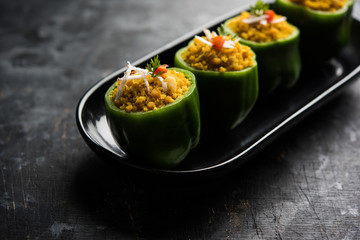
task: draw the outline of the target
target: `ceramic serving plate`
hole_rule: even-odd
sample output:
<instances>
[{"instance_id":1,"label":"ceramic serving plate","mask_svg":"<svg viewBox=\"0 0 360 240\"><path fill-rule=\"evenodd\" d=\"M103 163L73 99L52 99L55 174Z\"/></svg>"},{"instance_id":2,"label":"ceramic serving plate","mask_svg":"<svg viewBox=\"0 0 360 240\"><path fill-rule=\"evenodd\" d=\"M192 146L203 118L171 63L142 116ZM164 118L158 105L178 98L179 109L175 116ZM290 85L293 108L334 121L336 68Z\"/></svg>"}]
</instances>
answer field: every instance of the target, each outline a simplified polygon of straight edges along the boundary
<instances>
[{"instance_id":1,"label":"ceramic serving plate","mask_svg":"<svg viewBox=\"0 0 360 240\"><path fill-rule=\"evenodd\" d=\"M115 161L125 168L129 168L141 172L159 175L185 176L209 174L215 174L234 169L244 163L305 117L332 98L353 81L358 79L360 75L360 14L355 12L353 18L351 41L343 51L328 62L317 66L304 66L297 84L291 89L268 96L265 101L258 101L252 111L243 123L229 133L221 135L215 135L210 133L209 129L202 128L202 135L199 145L189 153L185 160L175 169L170 170L158 169L144 165L129 156L117 145L112 137L105 114L104 95L106 91L118 77L123 75L125 67L102 79L89 89L80 100L76 112L76 118L79 131L91 149L97 153L102 159ZM247 9L241 8L223 16L208 25L202 27L191 32L179 39L138 60L132 64L143 67L154 56L158 55L162 62L172 65L175 52L180 48L187 45L189 40L196 34L201 34L203 28L215 29L227 19L232 17Z\"/></svg>"}]
</instances>

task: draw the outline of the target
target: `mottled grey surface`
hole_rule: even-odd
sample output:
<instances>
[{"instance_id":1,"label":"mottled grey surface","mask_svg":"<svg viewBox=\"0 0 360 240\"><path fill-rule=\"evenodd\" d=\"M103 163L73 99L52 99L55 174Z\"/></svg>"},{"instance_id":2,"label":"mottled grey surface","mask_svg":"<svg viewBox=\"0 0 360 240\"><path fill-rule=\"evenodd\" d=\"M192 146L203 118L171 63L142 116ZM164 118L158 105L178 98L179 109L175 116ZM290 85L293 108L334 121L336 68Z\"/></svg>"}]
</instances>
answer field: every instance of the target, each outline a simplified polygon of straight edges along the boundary
<instances>
[{"instance_id":1,"label":"mottled grey surface","mask_svg":"<svg viewBox=\"0 0 360 240\"><path fill-rule=\"evenodd\" d=\"M103 162L86 146L77 129L74 116L77 102L85 91L102 77L125 65L126 61L133 61L192 30L205 24L212 19L242 5L248 1L192 1L188 0L176 1L118 1L82 0L76 1L6 0L0 2L0 188L0 239L238 239L359 239L360 207L360 82L356 82L341 95L300 124L267 151L217 185L212 182L200 186L182 187L159 186L134 183L132 177L116 171Z\"/></svg>"}]
</instances>

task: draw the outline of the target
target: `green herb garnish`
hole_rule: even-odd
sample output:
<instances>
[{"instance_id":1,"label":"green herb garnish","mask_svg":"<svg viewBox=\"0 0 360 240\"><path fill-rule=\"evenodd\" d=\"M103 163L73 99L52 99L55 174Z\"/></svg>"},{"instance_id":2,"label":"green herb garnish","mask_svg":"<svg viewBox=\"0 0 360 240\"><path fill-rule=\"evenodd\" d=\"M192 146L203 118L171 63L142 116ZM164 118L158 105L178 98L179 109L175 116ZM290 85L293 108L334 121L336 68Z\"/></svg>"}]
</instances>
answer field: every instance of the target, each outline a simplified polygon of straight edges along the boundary
<instances>
[{"instance_id":1,"label":"green herb garnish","mask_svg":"<svg viewBox=\"0 0 360 240\"><path fill-rule=\"evenodd\" d=\"M150 63L147 63L146 67L145 67L149 72L153 78L157 77L166 72L164 71L155 71L161 66L160 61L158 58L158 54L157 56L150 60Z\"/></svg>"},{"instance_id":2,"label":"green herb garnish","mask_svg":"<svg viewBox=\"0 0 360 240\"><path fill-rule=\"evenodd\" d=\"M238 37L235 33L231 34L226 31L225 29L225 25L223 24L221 24L220 27L217 28L217 30L219 34L219 35L228 36L230 35L231 36L231 40L234 40L238 38Z\"/></svg>"},{"instance_id":3,"label":"green herb garnish","mask_svg":"<svg viewBox=\"0 0 360 240\"><path fill-rule=\"evenodd\" d=\"M265 11L269 9L269 5L264 3L260 0L258 0L255 5L256 6L251 6L250 9L250 13L255 16L262 16L265 12Z\"/></svg>"}]
</instances>

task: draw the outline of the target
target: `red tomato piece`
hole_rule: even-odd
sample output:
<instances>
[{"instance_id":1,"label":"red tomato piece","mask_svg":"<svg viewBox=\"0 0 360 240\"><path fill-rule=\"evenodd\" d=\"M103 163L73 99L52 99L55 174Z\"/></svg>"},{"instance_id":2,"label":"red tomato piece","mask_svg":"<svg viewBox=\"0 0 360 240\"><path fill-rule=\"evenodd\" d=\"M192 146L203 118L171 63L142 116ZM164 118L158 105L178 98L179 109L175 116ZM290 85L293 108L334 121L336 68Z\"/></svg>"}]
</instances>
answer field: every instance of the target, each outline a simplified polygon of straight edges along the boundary
<instances>
[{"instance_id":1,"label":"red tomato piece","mask_svg":"<svg viewBox=\"0 0 360 240\"><path fill-rule=\"evenodd\" d=\"M166 67L168 66L166 65L160 65L156 70L154 73L155 75L159 73L160 72L166 73L167 71Z\"/></svg>"},{"instance_id":2,"label":"red tomato piece","mask_svg":"<svg viewBox=\"0 0 360 240\"><path fill-rule=\"evenodd\" d=\"M266 10L265 13L268 17L267 18L268 23L269 22L272 21L275 15L275 12L272 10Z\"/></svg>"},{"instance_id":3,"label":"red tomato piece","mask_svg":"<svg viewBox=\"0 0 360 240\"><path fill-rule=\"evenodd\" d=\"M215 48L219 50L220 50L225 42L225 40L226 40L224 36L216 36L215 38L214 36L212 43Z\"/></svg>"}]
</instances>

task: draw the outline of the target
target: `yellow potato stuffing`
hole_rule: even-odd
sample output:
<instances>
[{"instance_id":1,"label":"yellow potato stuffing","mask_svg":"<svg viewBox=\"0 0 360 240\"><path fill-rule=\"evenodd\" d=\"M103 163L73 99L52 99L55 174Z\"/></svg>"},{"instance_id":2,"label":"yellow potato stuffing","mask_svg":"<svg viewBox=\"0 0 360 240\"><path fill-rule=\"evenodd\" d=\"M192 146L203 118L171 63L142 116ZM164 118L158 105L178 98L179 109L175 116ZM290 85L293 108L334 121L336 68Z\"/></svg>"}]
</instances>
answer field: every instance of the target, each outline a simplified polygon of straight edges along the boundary
<instances>
[{"instance_id":1,"label":"yellow potato stuffing","mask_svg":"<svg viewBox=\"0 0 360 240\"><path fill-rule=\"evenodd\" d=\"M120 108L128 112L144 112L158 109L174 101L178 98L182 96L187 92L188 88L192 83L187 79L183 73L170 69L168 69L167 72L161 75L167 85L167 91L164 91L161 82L157 77L153 78L152 76L148 75L146 77L149 84L149 88L150 92L148 93L144 80L145 79L138 79L128 80L125 85L122 95L118 100L114 101L115 105ZM120 79L117 84L112 93L112 99L114 100L121 82Z\"/></svg>"},{"instance_id":2,"label":"yellow potato stuffing","mask_svg":"<svg viewBox=\"0 0 360 240\"><path fill-rule=\"evenodd\" d=\"M244 23L243 20L249 18L251 14L246 11L236 17L231 20L228 25L230 29L237 33L242 39L248 40L260 43L264 43L274 41L285 38L291 35L294 29L287 21L283 21L276 23L269 23L265 25L261 24L252 24ZM281 17L280 15L275 15L273 19L277 19Z\"/></svg>"},{"instance_id":3,"label":"yellow potato stuffing","mask_svg":"<svg viewBox=\"0 0 360 240\"><path fill-rule=\"evenodd\" d=\"M225 48L223 47L219 50L206 44L199 40L195 38L193 42L189 45L187 49L182 56L185 62L195 69L204 70L216 71L220 72L231 71L239 71L245 68L250 67L254 65L254 54L248 46L241 45L237 42L235 43L234 48ZM225 38L230 41L231 37L229 36ZM206 39L205 37L202 38Z\"/></svg>"}]
</instances>

